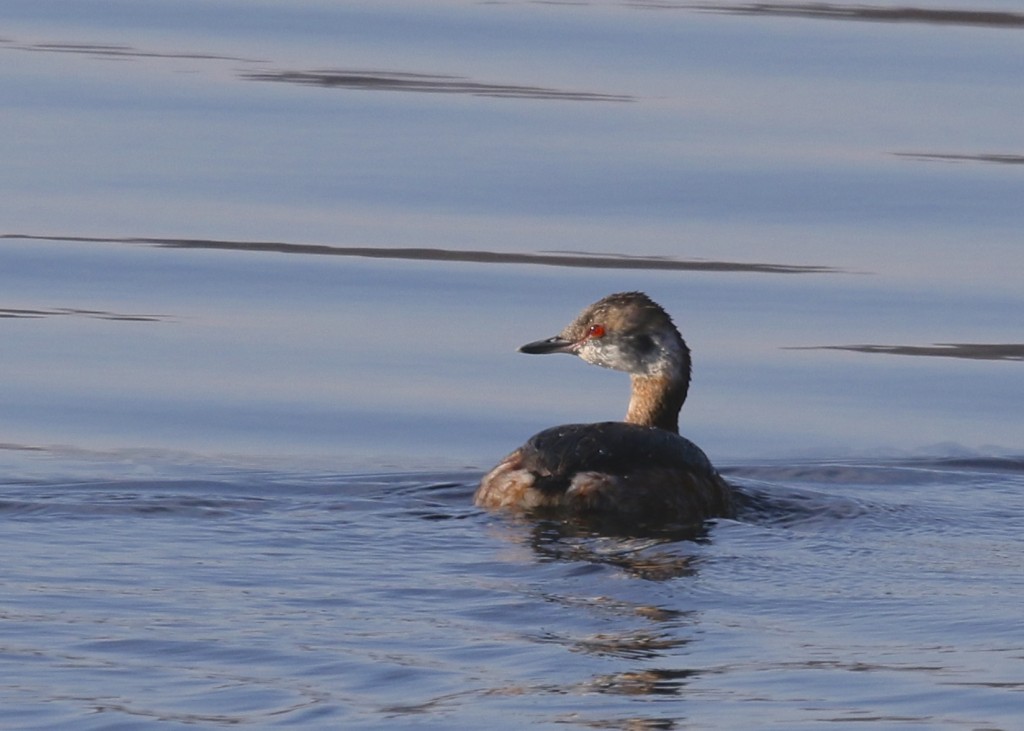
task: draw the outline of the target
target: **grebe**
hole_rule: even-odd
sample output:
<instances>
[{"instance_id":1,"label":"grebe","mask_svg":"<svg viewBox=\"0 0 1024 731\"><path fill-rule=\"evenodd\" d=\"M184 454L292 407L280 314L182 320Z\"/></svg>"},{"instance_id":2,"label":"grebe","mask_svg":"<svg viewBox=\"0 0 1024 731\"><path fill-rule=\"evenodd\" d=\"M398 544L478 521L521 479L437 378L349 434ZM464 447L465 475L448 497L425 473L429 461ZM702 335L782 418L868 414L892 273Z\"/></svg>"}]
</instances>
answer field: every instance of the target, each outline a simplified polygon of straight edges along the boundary
<instances>
[{"instance_id":1,"label":"grebe","mask_svg":"<svg viewBox=\"0 0 1024 731\"><path fill-rule=\"evenodd\" d=\"M592 364L630 373L633 391L624 422L606 422L557 426L541 431L505 458L483 478L474 496L476 506L525 510L563 509L572 513L597 514L628 520L698 524L709 518L732 516L731 490L699 447L678 434L678 415L688 393L691 374L690 351L668 314L644 293L632 292L611 294L588 307L557 336L523 345L518 351L529 354L570 353Z\"/></svg>"}]
</instances>

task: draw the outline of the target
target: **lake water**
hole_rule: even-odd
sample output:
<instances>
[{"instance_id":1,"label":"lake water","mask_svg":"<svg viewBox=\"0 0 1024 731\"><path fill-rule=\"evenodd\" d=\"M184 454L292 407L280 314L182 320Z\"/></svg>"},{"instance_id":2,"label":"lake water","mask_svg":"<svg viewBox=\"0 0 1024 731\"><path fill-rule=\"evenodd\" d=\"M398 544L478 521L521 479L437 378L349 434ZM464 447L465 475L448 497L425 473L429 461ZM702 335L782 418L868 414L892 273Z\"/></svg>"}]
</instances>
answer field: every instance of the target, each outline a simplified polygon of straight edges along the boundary
<instances>
[{"instance_id":1,"label":"lake water","mask_svg":"<svg viewBox=\"0 0 1024 731\"><path fill-rule=\"evenodd\" d=\"M434 2L7 0L0 7L0 551L0 728L151 728L1020 729L1024 715L1024 111L1024 5L930 3ZM695 376L681 426L740 491L744 509L694 541L671 535L612 536L477 511L470 498L482 473L536 430L558 423L621 417L628 379L569 359L519 356L517 345L554 334L587 303L622 290L645 290L671 312L694 352Z\"/></svg>"}]
</instances>

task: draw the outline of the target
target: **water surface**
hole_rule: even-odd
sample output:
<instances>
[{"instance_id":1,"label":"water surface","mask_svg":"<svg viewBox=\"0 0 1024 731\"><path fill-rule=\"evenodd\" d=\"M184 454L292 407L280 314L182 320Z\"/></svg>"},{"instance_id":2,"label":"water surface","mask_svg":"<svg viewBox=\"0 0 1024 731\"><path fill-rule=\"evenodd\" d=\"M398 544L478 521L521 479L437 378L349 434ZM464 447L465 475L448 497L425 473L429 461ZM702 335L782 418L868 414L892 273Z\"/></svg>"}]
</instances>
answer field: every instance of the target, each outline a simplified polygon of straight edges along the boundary
<instances>
[{"instance_id":1,"label":"water surface","mask_svg":"<svg viewBox=\"0 0 1024 731\"><path fill-rule=\"evenodd\" d=\"M0 696L5 728L739 728L1016 729L1024 712L1021 420L1024 192L1021 134L1024 13L1016 1L967 6L924 4L593 2L164 2L9 0L0 9L0 343L0 537L6 567L0 574ZM644 290L671 311L695 353L695 378L681 424L742 494L742 513L694 535L596 535L573 525L484 514L470 504L479 475L531 433L556 423L617 418L625 411L627 379L568 358L527 358L515 347L556 333L582 306L613 291Z\"/></svg>"}]
</instances>

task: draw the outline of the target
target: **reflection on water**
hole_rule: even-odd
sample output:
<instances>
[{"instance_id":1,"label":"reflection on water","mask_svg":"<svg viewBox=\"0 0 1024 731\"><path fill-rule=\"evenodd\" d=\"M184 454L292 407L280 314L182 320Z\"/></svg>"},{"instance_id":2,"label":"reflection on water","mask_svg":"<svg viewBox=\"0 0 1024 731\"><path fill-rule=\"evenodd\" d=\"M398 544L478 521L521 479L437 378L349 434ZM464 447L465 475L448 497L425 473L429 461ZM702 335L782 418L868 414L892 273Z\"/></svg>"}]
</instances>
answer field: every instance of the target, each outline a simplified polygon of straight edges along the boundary
<instances>
[{"instance_id":1,"label":"reflection on water","mask_svg":"<svg viewBox=\"0 0 1024 731\"><path fill-rule=\"evenodd\" d=\"M688 680L700 674L699 671L685 669L681 670L652 668L597 677L589 685L589 690L593 692L640 696L668 696L680 694Z\"/></svg>"},{"instance_id":2,"label":"reflection on water","mask_svg":"<svg viewBox=\"0 0 1024 731\"><path fill-rule=\"evenodd\" d=\"M541 560L579 563L615 568L635 577L655 581L661 581L693 575L697 572L694 556L682 549L691 542L707 540L708 526L696 528L691 526L675 529L663 527L652 529L633 525L629 526L609 520L603 522L579 517L554 520L501 516L514 523L528 528L526 535L533 553Z\"/></svg>"},{"instance_id":3,"label":"reflection on water","mask_svg":"<svg viewBox=\"0 0 1024 731\"><path fill-rule=\"evenodd\" d=\"M982 360L1024 360L1024 344L943 343L928 346L868 344L800 347L784 348L790 350L834 350L884 354L919 356L930 356Z\"/></svg>"},{"instance_id":4,"label":"reflection on water","mask_svg":"<svg viewBox=\"0 0 1024 731\"><path fill-rule=\"evenodd\" d=\"M534 639L538 641L558 644L573 652L579 652L601 657L615 657L647 660L659 657L682 648L689 642L689 638L677 636L671 633L658 633L639 628L620 633L602 633L580 638L561 636L551 633L546 633Z\"/></svg>"}]
</instances>

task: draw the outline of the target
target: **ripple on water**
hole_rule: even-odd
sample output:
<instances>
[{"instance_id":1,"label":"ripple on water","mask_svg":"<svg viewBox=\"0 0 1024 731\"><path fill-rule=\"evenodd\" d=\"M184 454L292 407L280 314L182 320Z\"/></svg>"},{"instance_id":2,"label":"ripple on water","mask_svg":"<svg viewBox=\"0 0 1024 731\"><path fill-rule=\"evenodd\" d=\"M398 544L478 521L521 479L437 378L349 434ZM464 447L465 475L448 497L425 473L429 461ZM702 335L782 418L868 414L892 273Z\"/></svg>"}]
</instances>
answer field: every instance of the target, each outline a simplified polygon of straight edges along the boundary
<instances>
[{"instance_id":1,"label":"ripple on water","mask_svg":"<svg viewBox=\"0 0 1024 731\"><path fill-rule=\"evenodd\" d=\"M767 713L795 724L814 718L905 717L933 721L922 698L951 692L943 718L989 718L978 709L1004 706L1013 660L1000 643L1014 636L1021 591L1014 530L991 518L1020 506L1021 470L1014 462L925 462L815 463L737 467L726 471L743 496L739 519L716 521L701 536L605 534L577 522L487 513L470 504L478 473L345 474L200 469L189 479L38 479L5 485L4 538L20 558L5 571L4 653L17 660L23 677L4 697L15 718L33 718L33 700L48 699L43 725L95 713L97 729L116 719L188 725L261 725L275 722L388 727L424 722L466 727L484 716L503 728L556 723L602 728L722 727L711 708L746 722Z\"/></svg>"}]
</instances>

